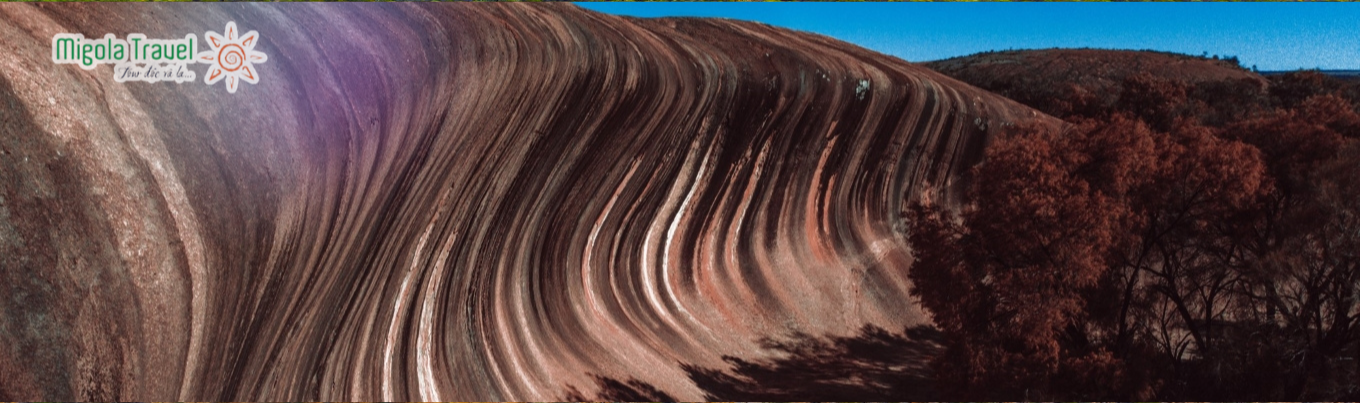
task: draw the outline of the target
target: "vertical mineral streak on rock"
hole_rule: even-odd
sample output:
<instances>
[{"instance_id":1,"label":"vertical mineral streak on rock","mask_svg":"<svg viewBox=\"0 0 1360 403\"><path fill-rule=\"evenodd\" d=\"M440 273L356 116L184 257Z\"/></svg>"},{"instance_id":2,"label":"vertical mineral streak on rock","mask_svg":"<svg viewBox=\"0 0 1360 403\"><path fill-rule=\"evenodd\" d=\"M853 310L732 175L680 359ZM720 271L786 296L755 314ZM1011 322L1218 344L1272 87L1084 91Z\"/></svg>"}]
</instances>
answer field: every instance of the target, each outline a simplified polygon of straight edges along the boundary
<instances>
[{"instance_id":1,"label":"vertical mineral streak on rock","mask_svg":"<svg viewBox=\"0 0 1360 403\"><path fill-rule=\"evenodd\" d=\"M514 4L206 5L0 4L0 34L7 38L0 60L1 101L17 106L0 128L0 238L3 323L0 346L0 373L15 380L0 389L18 399L316 400L558 400L572 387L592 394L595 375L648 382L684 400L703 398L679 365L723 366L722 356L759 357L761 338L795 333L848 334L869 323L892 329L928 320L907 297L909 257L899 215L903 203L928 186L941 187L948 202L1000 123L1057 122L1020 105L911 64L821 36L732 20L625 18L594 13L569 5ZM260 33L260 82L228 95L222 85L112 82L110 69L51 65L48 54L52 33L141 33L160 39L220 30L228 20ZM39 340L16 332L14 322L58 336Z\"/></svg>"}]
</instances>

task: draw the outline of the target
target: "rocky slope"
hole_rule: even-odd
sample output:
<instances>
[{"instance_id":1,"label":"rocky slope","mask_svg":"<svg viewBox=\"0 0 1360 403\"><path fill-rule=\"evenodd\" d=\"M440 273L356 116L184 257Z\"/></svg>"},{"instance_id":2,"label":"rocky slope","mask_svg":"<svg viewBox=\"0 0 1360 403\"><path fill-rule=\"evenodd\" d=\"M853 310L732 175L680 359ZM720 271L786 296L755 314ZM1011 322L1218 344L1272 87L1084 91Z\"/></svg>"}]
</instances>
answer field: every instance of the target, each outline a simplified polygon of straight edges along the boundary
<instances>
[{"instance_id":1,"label":"rocky slope","mask_svg":"<svg viewBox=\"0 0 1360 403\"><path fill-rule=\"evenodd\" d=\"M760 338L792 333L850 334L866 323L893 329L929 321L906 295L909 258L898 218L903 200L927 184L954 185L992 136L1011 124L1055 121L1028 108L917 66L828 38L746 22L702 19L631 19L592 13L571 5L405 4L321 5L0 4L0 242L0 395L6 399L329 400L554 400L570 386L589 391L593 375L641 379L683 399L701 398L680 364L719 366L723 355L758 356ZM229 95L221 84L115 83L108 65L89 71L51 63L51 37L62 32L177 38L222 29L227 20L260 33L260 82Z\"/></svg>"}]
</instances>

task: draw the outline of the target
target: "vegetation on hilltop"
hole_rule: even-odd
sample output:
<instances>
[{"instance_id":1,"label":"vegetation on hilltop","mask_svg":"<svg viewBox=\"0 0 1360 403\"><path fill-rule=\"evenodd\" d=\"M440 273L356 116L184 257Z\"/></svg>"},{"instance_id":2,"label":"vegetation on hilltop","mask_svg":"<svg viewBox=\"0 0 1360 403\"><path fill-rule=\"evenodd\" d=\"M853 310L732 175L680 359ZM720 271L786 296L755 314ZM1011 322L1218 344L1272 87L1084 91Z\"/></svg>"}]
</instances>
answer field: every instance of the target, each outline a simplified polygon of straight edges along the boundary
<instances>
[{"instance_id":1,"label":"vegetation on hilltop","mask_svg":"<svg viewBox=\"0 0 1360 403\"><path fill-rule=\"evenodd\" d=\"M939 391L947 399L1074 399L1345 400L1360 397L1360 123L1358 87L1313 71L1266 77L1234 75L1245 70L1134 52L1113 52L1104 60L1063 60L1039 53L1017 58L1034 64L995 68L998 57L973 57L974 64L933 64L964 81L999 91L1073 123L1062 133L1019 127L990 146L962 209L948 209L931 202L928 192L905 213L916 261L911 270L915 294L943 332L945 352L934 361ZM1172 65L1087 70L1086 74L1067 75L1051 68L1054 64L1128 66L1130 58L1151 59Z\"/></svg>"}]
</instances>

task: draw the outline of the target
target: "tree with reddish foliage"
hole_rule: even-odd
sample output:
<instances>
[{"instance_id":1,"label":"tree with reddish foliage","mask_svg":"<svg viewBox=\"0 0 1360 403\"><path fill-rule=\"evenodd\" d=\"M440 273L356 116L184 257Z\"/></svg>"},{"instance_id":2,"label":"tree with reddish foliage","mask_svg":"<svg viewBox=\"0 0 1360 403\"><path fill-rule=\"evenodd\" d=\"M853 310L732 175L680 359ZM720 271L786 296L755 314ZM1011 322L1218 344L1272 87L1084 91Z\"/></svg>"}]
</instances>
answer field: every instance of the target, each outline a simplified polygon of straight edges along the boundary
<instances>
[{"instance_id":1,"label":"tree with reddish foliage","mask_svg":"<svg viewBox=\"0 0 1360 403\"><path fill-rule=\"evenodd\" d=\"M1156 77L1146 73L1140 73L1127 77L1122 83L1122 88L1115 109L1133 116L1162 131L1170 130L1177 119L1183 117L1189 110L1191 104L1188 97L1189 85L1178 81Z\"/></svg>"},{"instance_id":2,"label":"tree with reddish foliage","mask_svg":"<svg viewBox=\"0 0 1360 403\"><path fill-rule=\"evenodd\" d=\"M1265 83L1261 80L1242 78L1244 79L1201 82L1191 88L1189 94L1193 110L1191 116L1198 119L1201 124L1213 127L1222 127L1251 117L1267 110L1270 103Z\"/></svg>"},{"instance_id":3,"label":"tree with reddish foliage","mask_svg":"<svg viewBox=\"0 0 1360 403\"><path fill-rule=\"evenodd\" d=\"M1315 96L1334 94L1343 87L1341 81L1316 71L1297 71L1275 76L1271 78L1270 94L1277 106L1286 109L1296 109L1306 100Z\"/></svg>"},{"instance_id":4,"label":"tree with reddish foliage","mask_svg":"<svg viewBox=\"0 0 1360 403\"><path fill-rule=\"evenodd\" d=\"M915 284L914 293L931 312L947 337L948 351L938 364L943 390L964 398L1051 398L1049 385L1057 373L1068 372L1084 366L1105 367L1109 356L1098 351L1083 353L1061 343L1070 327L1081 320L1081 289L1093 286L1101 273L1103 255L1114 245L1119 219L1109 198L1091 189L1089 183L1069 173L1088 160L1056 135L1033 129L999 143L988 152L988 163L978 168L979 185L974 191L975 206L963 211L961 224L946 212L927 204L916 205L911 212L911 239L917 257L911 276Z\"/></svg>"},{"instance_id":5,"label":"tree with reddish foliage","mask_svg":"<svg viewBox=\"0 0 1360 403\"><path fill-rule=\"evenodd\" d=\"M1088 121L1059 133L1029 128L1001 139L987 151L985 162L975 169L974 186L957 215L924 199L909 210L910 239L916 259L910 275L915 283L913 291L947 336L948 351L937 363L944 390L956 393L955 398L979 399L1151 398L1161 380L1155 372L1196 355L1207 355L1214 349L1213 325L1226 314L1219 301L1237 280L1226 268L1237 263L1230 247L1236 232L1220 219L1251 210L1270 186L1258 152L1243 143L1218 138L1210 130L1181 121L1170 133L1153 130L1138 120L1116 115L1104 122Z\"/></svg>"},{"instance_id":6,"label":"tree with reddish foliage","mask_svg":"<svg viewBox=\"0 0 1360 403\"><path fill-rule=\"evenodd\" d=\"M1360 117L1344 99L1332 95L1313 96L1299 103L1299 107L1231 126L1224 133L1259 147L1267 157L1270 173L1278 184L1252 222L1251 235L1244 247L1254 256L1244 270L1246 281L1240 293L1251 303L1238 310L1242 321L1268 325L1273 344L1270 354L1250 358L1254 361L1270 364L1261 370L1279 373L1281 396L1288 399L1331 399L1356 396L1360 374L1357 362L1360 337L1360 294L1360 211Z\"/></svg>"},{"instance_id":7,"label":"tree with reddish foliage","mask_svg":"<svg viewBox=\"0 0 1360 403\"><path fill-rule=\"evenodd\" d=\"M926 197L908 209L914 293L948 337L948 350L936 363L947 399L1136 398L1235 400L1355 400L1360 393L1360 178L1360 82L1311 71L1267 76L1194 75L1180 69L1066 71L1049 60L1026 67L1018 55L984 55L969 61L942 61L932 65L957 78L997 92L1074 124L1061 134L1030 128L1000 138L988 151L960 205L937 206ZM1113 60L1136 53L1085 55Z\"/></svg>"}]
</instances>

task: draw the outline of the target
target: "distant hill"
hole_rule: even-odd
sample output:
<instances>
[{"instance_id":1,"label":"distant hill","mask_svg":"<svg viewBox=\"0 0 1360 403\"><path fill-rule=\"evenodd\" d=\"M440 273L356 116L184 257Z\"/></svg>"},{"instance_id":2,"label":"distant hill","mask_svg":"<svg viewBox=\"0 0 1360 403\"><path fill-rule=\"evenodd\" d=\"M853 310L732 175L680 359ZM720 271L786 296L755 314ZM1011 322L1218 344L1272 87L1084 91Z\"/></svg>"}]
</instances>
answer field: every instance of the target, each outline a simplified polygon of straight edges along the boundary
<instances>
[{"instance_id":1,"label":"distant hill","mask_svg":"<svg viewBox=\"0 0 1360 403\"><path fill-rule=\"evenodd\" d=\"M1234 58L1214 59L1168 52L1096 49L1041 49L988 52L924 63L928 67L952 76L987 76L1003 82L1020 75L1045 77L1058 81L1089 85L1096 89L1103 85L1117 84L1124 77L1144 71L1156 76L1194 82L1246 78L1261 79L1260 75L1238 65Z\"/></svg>"},{"instance_id":2,"label":"distant hill","mask_svg":"<svg viewBox=\"0 0 1360 403\"><path fill-rule=\"evenodd\" d=\"M1360 80L1360 70L1303 70L1306 71L1312 71L1335 78L1349 81L1354 80ZM1263 76L1270 77L1277 76L1281 76L1286 74L1299 72L1299 70L1285 70L1281 71L1262 71L1258 73Z\"/></svg>"},{"instance_id":3,"label":"distant hill","mask_svg":"<svg viewBox=\"0 0 1360 403\"><path fill-rule=\"evenodd\" d=\"M1126 80L1136 76L1175 84L1181 87L1192 87L1205 82L1227 83L1254 91L1263 91L1267 85L1266 77L1239 66L1235 58L1216 59L1164 52L1092 49L1042 49L989 52L923 63L927 67L978 87L997 93L1056 116L1080 115L1110 109L1116 101Z\"/></svg>"}]
</instances>

